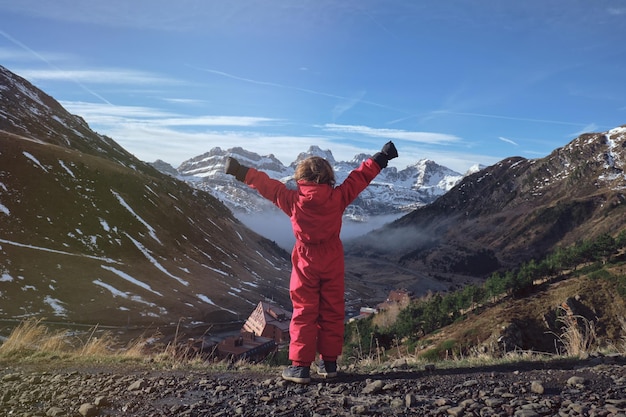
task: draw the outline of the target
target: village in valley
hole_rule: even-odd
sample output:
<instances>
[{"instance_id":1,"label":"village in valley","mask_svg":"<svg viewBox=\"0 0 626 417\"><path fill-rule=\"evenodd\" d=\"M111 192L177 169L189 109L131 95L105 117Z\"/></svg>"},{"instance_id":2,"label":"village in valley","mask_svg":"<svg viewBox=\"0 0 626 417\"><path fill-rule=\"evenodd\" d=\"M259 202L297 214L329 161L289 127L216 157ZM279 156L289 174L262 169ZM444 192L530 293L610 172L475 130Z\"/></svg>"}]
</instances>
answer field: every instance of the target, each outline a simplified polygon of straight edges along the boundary
<instances>
[{"instance_id":1,"label":"village in valley","mask_svg":"<svg viewBox=\"0 0 626 417\"><path fill-rule=\"evenodd\" d=\"M243 360L248 360L253 362L262 360L274 353L287 347L289 343L289 326L291 318L291 312L276 306L269 302L260 301L256 307L245 321L238 334L228 336L224 338L205 336L201 338L188 339L186 348L189 354L200 355L209 359L234 361ZM346 318L348 322L362 319L394 307L403 307L409 304L413 297L412 293L406 290L391 290L386 300L375 307L361 307L358 315Z\"/></svg>"}]
</instances>

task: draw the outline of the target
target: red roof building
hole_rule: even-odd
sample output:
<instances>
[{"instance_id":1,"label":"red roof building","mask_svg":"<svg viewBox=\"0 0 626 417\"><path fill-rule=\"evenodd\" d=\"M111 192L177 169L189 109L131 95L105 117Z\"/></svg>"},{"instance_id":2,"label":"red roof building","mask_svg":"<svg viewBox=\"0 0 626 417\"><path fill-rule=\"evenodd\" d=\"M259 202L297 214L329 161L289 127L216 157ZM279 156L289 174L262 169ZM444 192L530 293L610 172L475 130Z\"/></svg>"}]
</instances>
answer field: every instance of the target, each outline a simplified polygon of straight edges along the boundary
<instances>
[{"instance_id":1,"label":"red roof building","mask_svg":"<svg viewBox=\"0 0 626 417\"><path fill-rule=\"evenodd\" d=\"M244 323L242 331L249 332L255 335L271 339L278 344L284 344L289 342L289 326L291 318L291 313L278 307L269 304L264 302L260 302L255 309Z\"/></svg>"},{"instance_id":2,"label":"red roof building","mask_svg":"<svg viewBox=\"0 0 626 417\"><path fill-rule=\"evenodd\" d=\"M377 310L385 310L392 306L397 305L401 307L406 307L410 303L414 293L404 289L399 289L397 290L393 290L389 293L388 298L384 302L377 305Z\"/></svg>"}]
</instances>

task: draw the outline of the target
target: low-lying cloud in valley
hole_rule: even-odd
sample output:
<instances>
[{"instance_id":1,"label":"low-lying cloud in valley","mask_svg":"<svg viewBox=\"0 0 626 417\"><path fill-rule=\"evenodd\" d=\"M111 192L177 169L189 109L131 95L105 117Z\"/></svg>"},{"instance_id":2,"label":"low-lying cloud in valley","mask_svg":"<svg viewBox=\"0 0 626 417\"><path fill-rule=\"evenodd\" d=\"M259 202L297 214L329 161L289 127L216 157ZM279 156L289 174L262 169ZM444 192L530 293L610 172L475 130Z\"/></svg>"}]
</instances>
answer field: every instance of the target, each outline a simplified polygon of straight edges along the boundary
<instances>
[{"instance_id":1,"label":"low-lying cloud in valley","mask_svg":"<svg viewBox=\"0 0 626 417\"><path fill-rule=\"evenodd\" d=\"M289 218L281 212L275 211L250 214L236 213L236 217L248 227L268 239L273 241L282 248L290 252L295 242ZM345 242L352 239L357 239L367 233L397 219L403 215L403 212L394 214L377 216L370 216L365 222L355 222L344 219L341 235L342 240Z\"/></svg>"}]
</instances>

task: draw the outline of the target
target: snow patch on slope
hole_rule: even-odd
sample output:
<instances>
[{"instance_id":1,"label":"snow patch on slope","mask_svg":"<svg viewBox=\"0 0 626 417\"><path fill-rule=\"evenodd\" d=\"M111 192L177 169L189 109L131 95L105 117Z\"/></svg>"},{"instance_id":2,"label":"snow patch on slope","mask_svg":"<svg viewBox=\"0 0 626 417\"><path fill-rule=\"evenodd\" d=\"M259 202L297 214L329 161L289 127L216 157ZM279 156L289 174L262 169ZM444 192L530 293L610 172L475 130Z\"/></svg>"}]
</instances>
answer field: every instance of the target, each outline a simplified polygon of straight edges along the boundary
<instances>
[{"instance_id":1,"label":"snow patch on slope","mask_svg":"<svg viewBox=\"0 0 626 417\"><path fill-rule=\"evenodd\" d=\"M111 192L118 200L123 207L127 210L141 223L147 228L151 237L158 242L162 244L156 235L155 229L136 213L124 199L115 191L111 190Z\"/></svg>"}]
</instances>

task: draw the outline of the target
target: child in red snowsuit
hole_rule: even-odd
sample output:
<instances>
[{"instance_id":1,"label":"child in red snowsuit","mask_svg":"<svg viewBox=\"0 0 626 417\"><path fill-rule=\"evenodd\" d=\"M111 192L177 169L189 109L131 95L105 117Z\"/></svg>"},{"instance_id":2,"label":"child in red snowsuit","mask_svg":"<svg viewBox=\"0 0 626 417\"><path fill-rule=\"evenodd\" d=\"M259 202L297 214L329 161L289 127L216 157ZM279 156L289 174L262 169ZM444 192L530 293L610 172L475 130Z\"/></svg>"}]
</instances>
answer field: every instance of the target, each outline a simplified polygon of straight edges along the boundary
<instances>
[{"instance_id":1,"label":"child in red snowsuit","mask_svg":"<svg viewBox=\"0 0 626 417\"><path fill-rule=\"evenodd\" d=\"M343 213L348 205L360 194L387 164L389 160L398 156L396 148L392 142L387 142L379 152L362 163L359 168L353 170L342 184L336 187L333 169L325 159L318 157L307 158L298 165L294 177L297 183L297 190L288 189L282 182L272 179L265 173L239 164L234 158L227 158L226 172L255 189L290 217L296 241L292 253L292 269L290 281L290 295L293 306L293 313L290 325L290 338L289 355L292 365L283 371L283 379L299 383L308 383L310 379L310 367L318 351L321 360L316 364L319 376L330 378L337 375L336 361L342 350L344 331L344 254L340 234Z\"/></svg>"}]
</instances>

